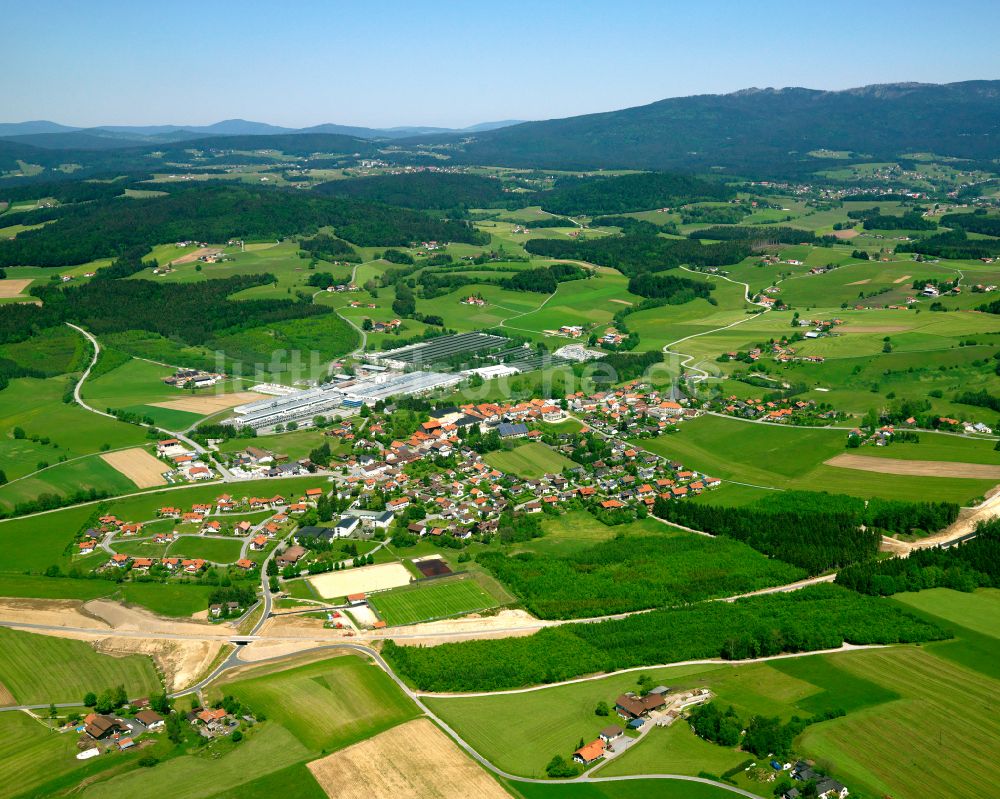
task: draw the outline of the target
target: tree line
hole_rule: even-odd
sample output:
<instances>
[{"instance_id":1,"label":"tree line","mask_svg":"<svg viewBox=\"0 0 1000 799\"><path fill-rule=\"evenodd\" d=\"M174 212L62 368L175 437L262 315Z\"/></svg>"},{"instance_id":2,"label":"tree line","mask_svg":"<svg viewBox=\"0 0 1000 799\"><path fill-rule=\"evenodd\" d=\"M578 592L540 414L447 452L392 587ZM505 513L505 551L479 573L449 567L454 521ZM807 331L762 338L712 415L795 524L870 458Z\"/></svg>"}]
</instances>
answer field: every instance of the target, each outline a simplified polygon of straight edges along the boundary
<instances>
[{"instance_id":1,"label":"tree line","mask_svg":"<svg viewBox=\"0 0 1000 799\"><path fill-rule=\"evenodd\" d=\"M896 253L918 253L948 259L958 260L1000 256L1000 239L970 239L964 230L960 228L943 232L907 243L902 243L896 246Z\"/></svg>"},{"instance_id":2,"label":"tree line","mask_svg":"<svg viewBox=\"0 0 1000 799\"><path fill-rule=\"evenodd\" d=\"M685 204L698 201L722 201L735 196L735 191L721 182L712 182L686 174L657 172L562 181L553 189L534 198L546 210L557 214L598 216L624 213Z\"/></svg>"},{"instance_id":3,"label":"tree line","mask_svg":"<svg viewBox=\"0 0 1000 799\"><path fill-rule=\"evenodd\" d=\"M726 241L741 240L755 242L789 244L822 243L813 232L785 226L734 226L725 227L715 226L688 233L688 237L692 239Z\"/></svg>"},{"instance_id":4,"label":"tree line","mask_svg":"<svg viewBox=\"0 0 1000 799\"><path fill-rule=\"evenodd\" d=\"M748 242L738 241L703 244L698 241L686 239L668 239L655 235L627 234L620 236L610 236L594 239L579 238L575 240L543 239L531 239L525 243L525 249L535 255L559 259L578 260L615 268L629 276L645 272L659 272L686 264L697 266L718 266L737 263L752 254L752 247Z\"/></svg>"},{"instance_id":5,"label":"tree line","mask_svg":"<svg viewBox=\"0 0 1000 799\"><path fill-rule=\"evenodd\" d=\"M946 548L932 548L913 550L907 558L893 558L856 564L840 571L835 579L838 584L862 593L883 596L905 591L917 591L928 588L945 587L969 593L979 587L1000 587L1000 518L977 524L975 539Z\"/></svg>"},{"instance_id":6,"label":"tree line","mask_svg":"<svg viewBox=\"0 0 1000 799\"><path fill-rule=\"evenodd\" d=\"M893 501L874 498L867 503L858 498L814 492L791 491L740 508L657 499L653 512L658 517L687 527L741 540L763 553L802 567L812 574L874 558L877 553L882 530L898 533L942 529L957 518L958 508L954 503L931 502L921 503Z\"/></svg>"},{"instance_id":7,"label":"tree line","mask_svg":"<svg viewBox=\"0 0 1000 799\"><path fill-rule=\"evenodd\" d=\"M885 602L832 585L817 585L794 592L756 596L730 603L706 602L679 608L665 609L597 623L555 626L526 637L448 643L430 647L399 645L389 640L382 651L385 658L409 683L424 691L489 691L556 682L591 673L704 658L744 659L788 652L812 651L840 647L845 641L856 644L901 643L944 639L949 636L936 626Z\"/></svg>"}]
</instances>

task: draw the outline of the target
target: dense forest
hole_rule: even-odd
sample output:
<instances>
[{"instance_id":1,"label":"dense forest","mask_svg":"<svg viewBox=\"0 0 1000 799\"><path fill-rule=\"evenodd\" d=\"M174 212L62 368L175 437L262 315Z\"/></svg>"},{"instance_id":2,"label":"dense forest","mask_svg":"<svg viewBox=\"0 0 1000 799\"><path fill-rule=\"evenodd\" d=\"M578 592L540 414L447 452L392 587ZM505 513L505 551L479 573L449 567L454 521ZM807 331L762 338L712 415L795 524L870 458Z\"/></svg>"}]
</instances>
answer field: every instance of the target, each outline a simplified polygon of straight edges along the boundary
<instances>
[{"instance_id":1,"label":"dense forest","mask_svg":"<svg viewBox=\"0 0 1000 799\"><path fill-rule=\"evenodd\" d=\"M19 202L38 199L51 199L63 204L74 203L113 198L122 194L127 186L121 181L103 182L80 181L47 182L38 182L17 186L5 186L0 189L0 200L10 202ZM7 221L10 217L4 219L4 224L12 224Z\"/></svg>"},{"instance_id":2,"label":"dense forest","mask_svg":"<svg viewBox=\"0 0 1000 799\"><path fill-rule=\"evenodd\" d=\"M483 243L486 238L464 222L436 220L416 211L282 191L234 186L212 185L186 188L163 197L144 199L113 198L33 212L52 215L55 221L43 228L23 232L14 239L0 241L0 266L27 264L43 266L64 266L115 256L124 248L183 240L224 242L231 238L272 239L312 231L324 225L333 225L339 236L361 246L404 246L414 241L431 240Z\"/></svg>"},{"instance_id":3,"label":"dense forest","mask_svg":"<svg viewBox=\"0 0 1000 799\"><path fill-rule=\"evenodd\" d=\"M610 540L564 556L527 552L512 556L498 552L482 552L476 559L514 592L530 611L541 618L584 618L696 602L707 598L735 595L770 586L793 582L804 577L804 572L780 561L764 558L741 543L725 539L712 540L693 535L620 535Z\"/></svg>"},{"instance_id":4,"label":"dense forest","mask_svg":"<svg viewBox=\"0 0 1000 799\"><path fill-rule=\"evenodd\" d=\"M595 216L624 213L678 205L703 200L725 200L736 195L733 190L721 183L714 183L688 175L667 173L644 173L580 181L539 194L536 198L545 210L558 214Z\"/></svg>"},{"instance_id":5,"label":"dense forest","mask_svg":"<svg viewBox=\"0 0 1000 799\"><path fill-rule=\"evenodd\" d=\"M311 238L299 240L300 249L319 259L330 261L336 260L352 262L360 262L361 258L355 250L345 241L325 234L321 234Z\"/></svg>"},{"instance_id":6,"label":"dense forest","mask_svg":"<svg viewBox=\"0 0 1000 799\"><path fill-rule=\"evenodd\" d=\"M898 533L907 533L919 530L932 531L945 527L957 518L958 507L952 503L911 503L874 498L868 502L848 496L812 492L791 491L739 508L658 499L654 507L654 515L694 529L735 538L768 555L799 566L814 574L873 558L877 554L881 530Z\"/></svg>"},{"instance_id":7,"label":"dense forest","mask_svg":"<svg viewBox=\"0 0 1000 799\"><path fill-rule=\"evenodd\" d=\"M746 242L739 241L705 245L697 241L682 239L670 239L653 235L636 235L632 234L591 239L562 240L552 239L532 239L525 243L525 249L532 254L553 258L579 260L615 268L629 276L645 272L657 272L688 264L700 266L718 266L737 263L752 254L752 247Z\"/></svg>"},{"instance_id":8,"label":"dense forest","mask_svg":"<svg viewBox=\"0 0 1000 799\"><path fill-rule=\"evenodd\" d=\"M409 683L424 691L490 691L565 680L585 674L704 658L744 659L781 653L836 648L847 642L858 644L915 642L948 638L942 630L880 600L831 585L819 585L792 592L757 596L730 603L708 602L638 614L619 620L551 627L526 637L441 644L433 647L401 646L387 640L382 654Z\"/></svg>"},{"instance_id":9,"label":"dense forest","mask_svg":"<svg viewBox=\"0 0 1000 799\"><path fill-rule=\"evenodd\" d=\"M1000 239L970 239L962 228L943 232L911 242L899 244L896 248L897 253L910 252L958 260L1000 256Z\"/></svg>"},{"instance_id":10,"label":"dense forest","mask_svg":"<svg viewBox=\"0 0 1000 799\"><path fill-rule=\"evenodd\" d=\"M783 226L732 226L728 227L711 227L688 233L689 238L704 240L730 241L737 240L749 241L759 244L791 244L812 243L816 241L815 234L811 231Z\"/></svg>"},{"instance_id":11,"label":"dense forest","mask_svg":"<svg viewBox=\"0 0 1000 799\"><path fill-rule=\"evenodd\" d=\"M511 277L501 281L500 285L510 290L521 291L529 291L550 294L556 290L558 283L588 278L590 272L574 264L554 264L547 267L542 267L514 272Z\"/></svg>"},{"instance_id":12,"label":"dense forest","mask_svg":"<svg viewBox=\"0 0 1000 799\"><path fill-rule=\"evenodd\" d=\"M317 185L313 190L319 194L385 204L415 209L431 209L482 208L489 207L505 196L500 180L469 174L422 171L413 173L380 175L349 180L337 180Z\"/></svg>"},{"instance_id":13,"label":"dense forest","mask_svg":"<svg viewBox=\"0 0 1000 799\"><path fill-rule=\"evenodd\" d=\"M858 211L848 211L848 217L862 221L864 230L937 230L937 225L934 221L924 218L920 209L906 209L902 215L882 214L880 208L877 206L872 208Z\"/></svg>"},{"instance_id":14,"label":"dense forest","mask_svg":"<svg viewBox=\"0 0 1000 799\"><path fill-rule=\"evenodd\" d=\"M941 225L952 228L960 228L966 231L1000 238L1000 216L988 216L983 208L971 213L957 213L944 215L941 219Z\"/></svg>"},{"instance_id":15,"label":"dense forest","mask_svg":"<svg viewBox=\"0 0 1000 799\"><path fill-rule=\"evenodd\" d=\"M645 272L630 278L628 286L628 292L647 298L668 299L675 299L678 301L670 304L680 304L696 297L708 298L715 287L712 283L656 273Z\"/></svg>"},{"instance_id":16,"label":"dense forest","mask_svg":"<svg viewBox=\"0 0 1000 799\"><path fill-rule=\"evenodd\" d=\"M576 170L589 168L712 171L718 174L763 178L800 177L815 180L815 171L828 168L829 162L812 154L815 150L834 149L860 154L856 160L874 162L894 160L902 153L929 152L944 156L987 159L996 158L995 132L1000 121L996 81L969 81L947 84L883 84L838 91L825 91L802 88L751 88L726 94L679 97L616 111L534 122L477 134L461 144L452 137L439 138L454 149L456 160L466 163Z\"/></svg>"},{"instance_id":17,"label":"dense forest","mask_svg":"<svg viewBox=\"0 0 1000 799\"><path fill-rule=\"evenodd\" d=\"M1000 588L1000 518L978 524L975 538L947 549L933 548L913 550L907 558L893 558L856 564L840 571L836 579L837 583L866 594L889 595L900 592L942 587L968 592L980 587Z\"/></svg>"}]
</instances>

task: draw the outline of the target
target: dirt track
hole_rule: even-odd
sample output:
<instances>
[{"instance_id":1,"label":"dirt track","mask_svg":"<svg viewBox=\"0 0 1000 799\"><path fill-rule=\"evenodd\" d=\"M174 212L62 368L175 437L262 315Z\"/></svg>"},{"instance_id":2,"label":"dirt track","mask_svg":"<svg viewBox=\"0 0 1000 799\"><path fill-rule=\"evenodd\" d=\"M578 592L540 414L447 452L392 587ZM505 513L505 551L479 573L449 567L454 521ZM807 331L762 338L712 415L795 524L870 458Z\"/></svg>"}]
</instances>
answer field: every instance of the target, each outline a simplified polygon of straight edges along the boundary
<instances>
[{"instance_id":1,"label":"dirt track","mask_svg":"<svg viewBox=\"0 0 1000 799\"><path fill-rule=\"evenodd\" d=\"M507 792L428 719L421 718L396 727L307 765L328 796L340 799L365 799L390 796L399 799L509 799Z\"/></svg>"},{"instance_id":2,"label":"dirt track","mask_svg":"<svg viewBox=\"0 0 1000 799\"><path fill-rule=\"evenodd\" d=\"M167 484L162 474L168 469L165 465L143 449L138 447L130 449L102 454L101 458L108 464L131 480L139 488L148 488Z\"/></svg>"},{"instance_id":3,"label":"dirt track","mask_svg":"<svg viewBox=\"0 0 1000 799\"><path fill-rule=\"evenodd\" d=\"M827 460L823 465L887 474L914 476L920 476L1000 480L1000 466L957 462L910 460L901 460L843 453Z\"/></svg>"}]
</instances>

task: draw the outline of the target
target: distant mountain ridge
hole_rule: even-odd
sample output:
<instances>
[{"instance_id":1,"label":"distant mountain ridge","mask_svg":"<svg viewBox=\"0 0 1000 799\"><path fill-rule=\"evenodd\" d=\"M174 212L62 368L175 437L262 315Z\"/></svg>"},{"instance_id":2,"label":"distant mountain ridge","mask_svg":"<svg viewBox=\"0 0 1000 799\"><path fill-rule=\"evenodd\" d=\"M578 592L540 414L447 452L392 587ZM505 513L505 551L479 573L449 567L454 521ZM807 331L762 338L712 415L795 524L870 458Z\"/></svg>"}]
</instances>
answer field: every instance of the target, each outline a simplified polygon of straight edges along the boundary
<instances>
[{"instance_id":1,"label":"distant mountain ridge","mask_svg":"<svg viewBox=\"0 0 1000 799\"><path fill-rule=\"evenodd\" d=\"M574 169L613 168L708 171L739 175L806 173L821 168L809 153L818 150L845 151L869 158L894 157L911 152L928 152L976 160L1000 158L1000 80L979 80L948 84L897 83L869 85L835 92L802 88L751 88L723 95L697 95L668 99L628 109L527 123L475 134L473 140L457 146L452 136L420 140L422 144L448 143L450 157L459 162L533 168Z\"/></svg>"},{"instance_id":2,"label":"distant mountain ridge","mask_svg":"<svg viewBox=\"0 0 1000 799\"><path fill-rule=\"evenodd\" d=\"M34 146L57 149L113 149L124 142L138 144L170 143L213 136L250 136L313 134L320 133L342 135L366 139L390 139L429 135L446 135L489 131L510 125L521 124L518 120L486 122L460 129L414 126L403 126L388 128L372 128L328 123L302 128L292 128L241 119L230 119L207 125L105 125L87 128L69 126L45 120L10 123L0 123L0 138Z\"/></svg>"}]
</instances>

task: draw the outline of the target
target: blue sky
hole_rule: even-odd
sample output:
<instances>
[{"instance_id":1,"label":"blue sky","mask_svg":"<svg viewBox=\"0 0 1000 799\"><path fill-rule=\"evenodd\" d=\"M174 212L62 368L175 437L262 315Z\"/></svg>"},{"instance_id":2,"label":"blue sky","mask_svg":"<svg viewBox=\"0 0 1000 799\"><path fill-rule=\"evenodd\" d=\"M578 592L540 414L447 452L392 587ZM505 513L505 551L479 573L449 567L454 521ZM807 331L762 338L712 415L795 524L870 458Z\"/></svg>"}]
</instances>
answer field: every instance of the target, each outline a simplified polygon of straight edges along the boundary
<instances>
[{"instance_id":1,"label":"blue sky","mask_svg":"<svg viewBox=\"0 0 1000 799\"><path fill-rule=\"evenodd\" d=\"M626 107L674 96L732 91L750 86L802 86L831 89L894 81L944 82L1000 77L1000 57L994 40L1000 27L1000 3L995 0L825 2L687 0L549 1L446 2L378 0L374 2L217 0L150 2L143 0L34 1L2 4L4 68L0 73L0 121L50 119L72 125L177 123L202 125L234 116L295 127L328 122L376 126L411 124L457 126L502 119L545 119Z\"/></svg>"}]
</instances>

